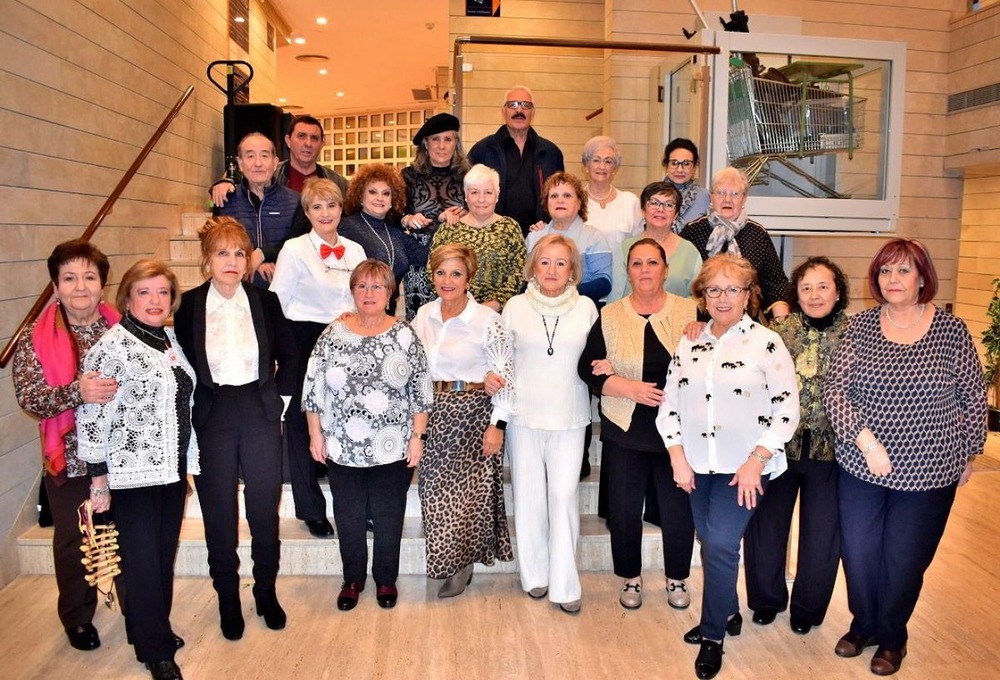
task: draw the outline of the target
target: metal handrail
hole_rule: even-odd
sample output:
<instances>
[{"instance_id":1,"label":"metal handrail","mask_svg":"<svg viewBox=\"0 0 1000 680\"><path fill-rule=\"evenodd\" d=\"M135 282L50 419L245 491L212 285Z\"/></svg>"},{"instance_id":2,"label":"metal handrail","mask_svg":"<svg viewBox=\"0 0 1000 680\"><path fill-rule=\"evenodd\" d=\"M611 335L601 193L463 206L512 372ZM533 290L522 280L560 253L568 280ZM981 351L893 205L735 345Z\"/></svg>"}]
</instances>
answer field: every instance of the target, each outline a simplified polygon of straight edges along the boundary
<instances>
[{"instance_id":1,"label":"metal handrail","mask_svg":"<svg viewBox=\"0 0 1000 680\"><path fill-rule=\"evenodd\" d=\"M194 86L189 86L181 96L142 149L83 233L79 238L87 242L100 226L107 215L111 213L112 208L137 171L194 91ZM53 285L50 280L0 354L0 369L7 366L25 330L39 315L49 300L53 292Z\"/></svg>"}]
</instances>

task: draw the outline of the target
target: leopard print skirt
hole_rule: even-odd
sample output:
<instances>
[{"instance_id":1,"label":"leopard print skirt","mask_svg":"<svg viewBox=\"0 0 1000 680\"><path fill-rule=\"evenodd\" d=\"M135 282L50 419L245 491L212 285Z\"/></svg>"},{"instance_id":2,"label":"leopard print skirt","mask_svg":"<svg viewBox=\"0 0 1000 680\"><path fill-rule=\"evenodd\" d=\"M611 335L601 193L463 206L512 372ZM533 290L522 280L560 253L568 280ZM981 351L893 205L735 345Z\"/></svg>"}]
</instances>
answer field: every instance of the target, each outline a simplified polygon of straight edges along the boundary
<instances>
[{"instance_id":1,"label":"leopard print skirt","mask_svg":"<svg viewBox=\"0 0 1000 680\"><path fill-rule=\"evenodd\" d=\"M501 455L486 457L482 450L482 435L488 425L492 408L490 397L481 391L464 393L436 393L429 421L427 443L419 467L419 490L426 543L427 574L432 578L447 578L476 561L490 566L497 560L510 562L513 558L503 494L503 459Z\"/></svg>"}]
</instances>

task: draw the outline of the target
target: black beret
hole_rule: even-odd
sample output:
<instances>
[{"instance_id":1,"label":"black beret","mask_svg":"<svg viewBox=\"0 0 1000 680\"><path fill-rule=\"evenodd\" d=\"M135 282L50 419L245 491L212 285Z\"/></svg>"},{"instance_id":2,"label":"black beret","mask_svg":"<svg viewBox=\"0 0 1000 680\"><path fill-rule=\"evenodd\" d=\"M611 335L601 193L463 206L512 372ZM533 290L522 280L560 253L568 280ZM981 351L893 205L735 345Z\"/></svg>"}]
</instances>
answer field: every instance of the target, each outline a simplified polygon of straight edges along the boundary
<instances>
[{"instance_id":1,"label":"black beret","mask_svg":"<svg viewBox=\"0 0 1000 680\"><path fill-rule=\"evenodd\" d=\"M455 116L448 113L440 113L433 116L426 121L413 138L413 144L418 147L426 137L448 131L458 131L460 128L460 120Z\"/></svg>"}]
</instances>

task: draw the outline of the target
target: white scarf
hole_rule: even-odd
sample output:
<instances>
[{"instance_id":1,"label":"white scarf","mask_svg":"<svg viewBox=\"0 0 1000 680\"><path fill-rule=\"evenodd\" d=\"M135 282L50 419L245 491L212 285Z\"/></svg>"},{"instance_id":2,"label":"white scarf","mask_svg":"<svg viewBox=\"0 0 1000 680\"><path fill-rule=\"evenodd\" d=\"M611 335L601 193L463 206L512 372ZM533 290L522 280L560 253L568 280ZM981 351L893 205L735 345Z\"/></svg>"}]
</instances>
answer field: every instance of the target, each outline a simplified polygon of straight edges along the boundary
<instances>
[{"instance_id":1,"label":"white scarf","mask_svg":"<svg viewBox=\"0 0 1000 680\"><path fill-rule=\"evenodd\" d=\"M572 310L577 304L579 294L575 286L569 284L565 291L558 296L550 297L542 293L536 281L533 279L528 281L525 294L529 305L538 313L544 316L559 316Z\"/></svg>"}]
</instances>

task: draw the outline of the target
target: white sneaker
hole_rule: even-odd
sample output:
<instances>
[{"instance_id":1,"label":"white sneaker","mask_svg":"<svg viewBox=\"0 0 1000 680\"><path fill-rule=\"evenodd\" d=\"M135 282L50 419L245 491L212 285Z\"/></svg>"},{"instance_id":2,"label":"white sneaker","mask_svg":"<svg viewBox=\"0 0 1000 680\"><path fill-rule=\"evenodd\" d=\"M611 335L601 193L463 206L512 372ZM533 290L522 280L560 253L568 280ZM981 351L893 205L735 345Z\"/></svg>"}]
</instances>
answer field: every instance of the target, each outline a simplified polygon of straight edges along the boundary
<instances>
[{"instance_id":1,"label":"white sneaker","mask_svg":"<svg viewBox=\"0 0 1000 680\"><path fill-rule=\"evenodd\" d=\"M684 580L676 580L667 578L667 584L668 602L671 607L677 609L685 609L689 607L690 603L690 596L687 590L686 585Z\"/></svg>"}]
</instances>

